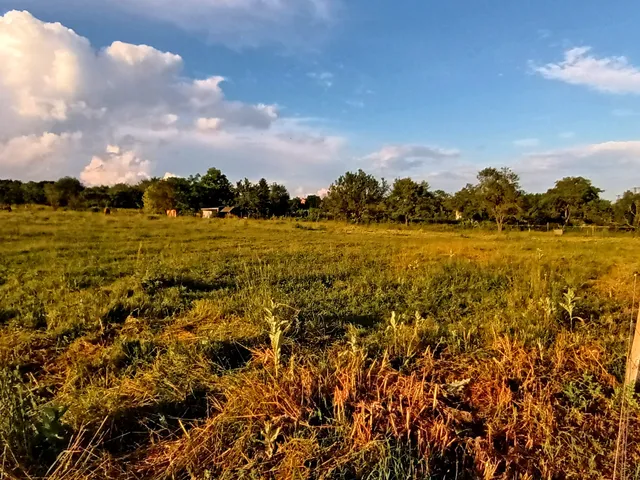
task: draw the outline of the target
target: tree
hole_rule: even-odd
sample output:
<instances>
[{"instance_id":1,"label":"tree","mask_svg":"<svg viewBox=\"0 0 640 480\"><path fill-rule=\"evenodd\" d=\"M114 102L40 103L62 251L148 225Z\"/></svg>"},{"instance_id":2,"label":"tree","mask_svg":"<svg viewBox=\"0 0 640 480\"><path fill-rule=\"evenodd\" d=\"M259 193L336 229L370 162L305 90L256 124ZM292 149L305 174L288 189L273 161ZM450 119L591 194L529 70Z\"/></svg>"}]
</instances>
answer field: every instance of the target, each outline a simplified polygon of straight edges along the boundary
<instances>
[{"instance_id":1,"label":"tree","mask_svg":"<svg viewBox=\"0 0 640 480\"><path fill-rule=\"evenodd\" d=\"M358 222L378 219L383 211L383 201L388 188L385 180L381 181L359 169L357 173L348 172L336 180L330 187L327 195L323 202L328 212L337 217Z\"/></svg>"},{"instance_id":2,"label":"tree","mask_svg":"<svg viewBox=\"0 0 640 480\"><path fill-rule=\"evenodd\" d=\"M143 195L143 200L144 210L150 213L163 213L169 210L175 209L177 205L176 200L176 193L173 185L165 180L160 180L147 187Z\"/></svg>"},{"instance_id":3,"label":"tree","mask_svg":"<svg viewBox=\"0 0 640 480\"><path fill-rule=\"evenodd\" d=\"M519 210L521 193L519 185L519 176L507 168L497 169L489 167L482 170L478 173L478 183L475 189L482 205L491 218L495 221L499 232L503 230L504 224L508 218L517 214Z\"/></svg>"},{"instance_id":4,"label":"tree","mask_svg":"<svg viewBox=\"0 0 640 480\"><path fill-rule=\"evenodd\" d=\"M305 200L304 204L307 209L317 209L321 208L322 204L323 201L321 197L317 195L308 195L305 199Z\"/></svg>"},{"instance_id":5,"label":"tree","mask_svg":"<svg viewBox=\"0 0 640 480\"><path fill-rule=\"evenodd\" d=\"M211 168L202 176L195 176L194 183L198 192L200 203L199 207L215 207L227 205L233 201L233 189L231 184L225 175L219 169Z\"/></svg>"},{"instance_id":6,"label":"tree","mask_svg":"<svg viewBox=\"0 0 640 480\"><path fill-rule=\"evenodd\" d=\"M269 209L270 205L270 188L268 183L265 178L261 178L258 183L254 185L255 195L257 202L257 213L259 217L265 218L270 215Z\"/></svg>"},{"instance_id":7,"label":"tree","mask_svg":"<svg viewBox=\"0 0 640 480\"><path fill-rule=\"evenodd\" d=\"M433 217L433 197L429 191L429 186L427 182L418 183L409 178L396 179L387 200L388 209L391 218L398 220L403 220L406 225L419 218L425 219Z\"/></svg>"},{"instance_id":8,"label":"tree","mask_svg":"<svg viewBox=\"0 0 640 480\"><path fill-rule=\"evenodd\" d=\"M15 180L0 180L0 205L7 204L5 205L20 204L24 203L24 196L22 186L22 182Z\"/></svg>"},{"instance_id":9,"label":"tree","mask_svg":"<svg viewBox=\"0 0 640 480\"><path fill-rule=\"evenodd\" d=\"M638 192L626 191L615 203L613 207L616 220L620 222L635 228L640 228L640 191Z\"/></svg>"},{"instance_id":10,"label":"tree","mask_svg":"<svg viewBox=\"0 0 640 480\"><path fill-rule=\"evenodd\" d=\"M269 216L283 216L287 214L289 210L290 196L285 186L274 183L270 186L269 198Z\"/></svg>"},{"instance_id":11,"label":"tree","mask_svg":"<svg viewBox=\"0 0 640 480\"><path fill-rule=\"evenodd\" d=\"M471 184L468 184L457 192L450 198L449 203L450 209L456 213L456 220L460 220L459 216L467 217L465 219L481 220L486 217L483 205L482 205L477 191L477 187Z\"/></svg>"},{"instance_id":12,"label":"tree","mask_svg":"<svg viewBox=\"0 0 640 480\"><path fill-rule=\"evenodd\" d=\"M110 198L108 191L108 187L104 186L95 186L93 187L85 188L81 194L82 203L89 207L98 207L103 208L109 205Z\"/></svg>"},{"instance_id":13,"label":"tree","mask_svg":"<svg viewBox=\"0 0 640 480\"><path fill-rule=\"evenodd\" d=\"M526 193L521 196L522 203L522 207L519 218L529 224L543 224L549 222L549 216L544 194L538 193Z\"/></svg>"},{"instance_id":14,"label":"tree","mask_svg":"<svg viewBox=\"0 0 640 480\"><path fill-rule=\"evenodd\" d=\"M451 218L452 211L450 207L452 196L446 192L442 190L437 190L432 193L431 197L432 205L432 220L438 222L449 221Z\"/></svg>"},{"instance_id":15,"label":"tree","mask_svg":"<svg viewBox=\"0 0 640 480\"><path fill-rule=\"evenodd\" d=\"M599 199L599 194L602 190L593 186L590 180L583 177L566 177L557 181L554 187L548 190L546 194L547 201L553 213L562 220L565 226L568 225L572 218L584 218L585 206L590 203Z\"/></svg>"},{"instance_id":16,"label":"tree","mask_svg":"<svg viewBox=\"0 0 640 480\"><path fill-rule=\"evenodd\" d=\"M22 185L23 194L24 202L28 204L46 204L47 200L45 194L44 188L46 184L53 183L51 182L38 182L30 181Z\"/></svg>"},{"instance_id":17,"label":"tree","mask_svg":"<svg viewBox=\"0 0 640 480\"><path fill-rule=\"evenodd\" d=\"M246 178L242 181L238 181L235 190L235 200L240 211L249 216L256 216L259 212L259 202L255 186Z\"/></svg>"},{"instance_id":18,"label":"tree","mask_svg":"<svg viewBox=\"0 0 640 480\"><path fill-rule=\"evenodd\" d=\"M138 209L143 207L143 198L144 190L139 186L135 186L121 183L112 186L108 189L109 201L109 206L114 208L131 209Z\"/></svg>"},{"instance_id":19,"label":"tree","mask_svg":"<svg viewBox=\"0 0 640 480\"><path fill-rule=\"evenodd\" d=\"M55 208L69 206L75 206L80 199L80 195L84 188L80 181L72 177L64 177L53 183L49 183L44 186L44 191L48 204Z\"/></svg>"}]
</instances>

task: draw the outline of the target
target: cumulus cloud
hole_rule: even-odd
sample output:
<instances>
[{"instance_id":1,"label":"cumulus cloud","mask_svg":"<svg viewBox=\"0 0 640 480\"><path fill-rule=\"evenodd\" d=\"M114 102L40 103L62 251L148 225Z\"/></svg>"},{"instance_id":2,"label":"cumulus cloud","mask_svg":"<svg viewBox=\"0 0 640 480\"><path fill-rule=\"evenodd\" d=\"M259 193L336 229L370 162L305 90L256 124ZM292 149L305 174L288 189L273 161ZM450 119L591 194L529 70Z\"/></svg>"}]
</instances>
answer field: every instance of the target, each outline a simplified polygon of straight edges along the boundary
<instances>
[{"instance_id":1,"label":"cumulus cloud","mask_svg":"<svg viewBox=\"0 0 640 480\"><path fill-rule=\"evenodd\" d=\"M388 169L396 171L403 171L412 169L423 165L428 162L437 162L447 159L454 159L460 157L460 151L453 149L446 149L421 145L386 145L379 150L364 157L363 159L377 168Z\"/></svg>"},{"instance_id":2,"label":"cumulus cloud","mask_svg":"<svg viewBox=\"0 0 640 480\"><path fill-rule=\"evenodd\" d=\"M222 126L222 119L218 118L209 118L201 117L196 120L196 127L200 130L219 130Z\"/></svg>"},{"instance_id":3,"label":"cumulus cloud","mask_svg":"<svg viewBox=\"0 0 640 480\"><path fill-rule=\"evenodd\" d=\"M134 184L142 180L150 177L150 162L139 158L133 151L123 151L117 146L109 145L106 149L106 155L101 156L94 156L91 161L83 170L80 175L80 180L85 184L89 186L100 185L112 185L120 183L125 183Z\"/></svg>"},{"instance_id":4,"label":"cumulus cloud","mask_svg":"<svg viewBox=\"0 0 640 480\"><path fill-rule=\"evenodd\" d=\"M513 143L514 146L524 148L535 147L539 145L540 144L540 140L536 138L524 138L522 139L514 140Z\"/></svg>"},{"instance_id":5,"label":"cumulus cloud","mask_svg":"<svg viewBox=\"0 0 640 480\"><path fill-rule=\"evenodd\" d=\"M522 176L522 180L525 187L537 191L547 190L557 180L565 176L584 176L592 179L597 186L604 188L610 198L624 189L633 187L640 183L640 177L636 173L640 168L640 141L610 141L601 143L590 144L569 148L529 154L524 157L513 166Z\"/></svg>"},{"instance_id":6,"label":"cumulus cloud","mask_svg":"<svg viewBox=\"0 0 640 480\"><path fill-rule=\"evenodd\" d=\"M0 117L3 127L0 131L0 168L2 172L18 178L30 178L46 171L48 177L82 174L87 183L129 181L166 170L186 174L204 170L213 165L243 177L247 171L266 176L273 175L273 167L284 168L290 177L311 186L320 169L310 169L308 178L296 167L301 163L317 165L334 164L345 141L341 137L324 133L316 126L281 118L277 105L245 103L226 99L223 90L224 77L217 76L201 79L190 79L183 74L183 60L179 55L160 51L150 46L115 42L101 50L95 50L87 39L58 23L44 23L26 12L11 11L0 17ZM34 170L35 163L43 168Z\"/></svg>"},{"instance_id":7,"label":"cumulus cloud","mask_svg":"<svg viewBox=\"0 0 640 480\"><path fill-rule=\"evenodd\" d=\"M80 141L82 137L81 132L55 134L50 132L45 132L39 135L32 134L13 137L0 144L0 165L5 176L21 176L28 179L42 179L40 177L50 174L65 161L65 157Z\"/></svg>"},{"instance_id":8,"label":"cumulus cloud","mask_svg":"<svg viewBox=\"0 0 640 480\"><path fill-rule=\"evenodd\" d=\"M577 47L565 51L563 62L551 63L541 66L532 65L533 71L548 79L556 80L575 85L582 85L603 92L619 94L640 94L640 70L628 62L627 58L623 56L597 57L590 54L591 47Z\"/></svg>"}]
</instances>

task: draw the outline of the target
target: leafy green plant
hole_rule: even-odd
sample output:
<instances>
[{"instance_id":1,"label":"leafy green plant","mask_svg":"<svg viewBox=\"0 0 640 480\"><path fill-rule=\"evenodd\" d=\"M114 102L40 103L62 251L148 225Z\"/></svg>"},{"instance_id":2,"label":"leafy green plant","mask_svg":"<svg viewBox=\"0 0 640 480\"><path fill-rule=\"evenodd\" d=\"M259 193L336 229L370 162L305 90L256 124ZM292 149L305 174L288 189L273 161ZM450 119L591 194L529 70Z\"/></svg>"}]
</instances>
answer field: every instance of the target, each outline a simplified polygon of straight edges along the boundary
<instances>
[{"instance_id":1,"label":"leafy green plant","mask_svg":"<svg viewBox=\"0 0 640 480\"><path fill-rule=\"evenodd\" d=\"M564 298L564 302L559 302L559 306L568 314L570 326L573 330L575 320L585 321L580 317L573 315L577 305L577 301L581 298L575 295L574 289L570 288L563 294Z\"/></svg>"}]
</instances>

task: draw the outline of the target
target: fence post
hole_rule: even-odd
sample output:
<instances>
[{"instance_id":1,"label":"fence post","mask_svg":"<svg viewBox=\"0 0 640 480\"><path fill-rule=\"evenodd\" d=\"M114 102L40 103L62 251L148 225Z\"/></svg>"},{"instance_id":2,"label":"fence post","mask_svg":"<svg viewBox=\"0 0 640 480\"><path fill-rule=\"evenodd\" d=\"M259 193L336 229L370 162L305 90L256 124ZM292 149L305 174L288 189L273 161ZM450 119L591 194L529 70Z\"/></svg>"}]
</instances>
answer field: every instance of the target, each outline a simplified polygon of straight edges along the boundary
<instances>
[{"instance_id":1,"label":"fence post","mask_svg":"<svg viewBox=\"0 0 640 480\"><path fill-rule=\"evenodd\" d=\"M625 382L625 386L632 385L635 389L639 381L640 361L640 310L639 310L630 352L627 361Z\"/></svg>"}]
</instances>

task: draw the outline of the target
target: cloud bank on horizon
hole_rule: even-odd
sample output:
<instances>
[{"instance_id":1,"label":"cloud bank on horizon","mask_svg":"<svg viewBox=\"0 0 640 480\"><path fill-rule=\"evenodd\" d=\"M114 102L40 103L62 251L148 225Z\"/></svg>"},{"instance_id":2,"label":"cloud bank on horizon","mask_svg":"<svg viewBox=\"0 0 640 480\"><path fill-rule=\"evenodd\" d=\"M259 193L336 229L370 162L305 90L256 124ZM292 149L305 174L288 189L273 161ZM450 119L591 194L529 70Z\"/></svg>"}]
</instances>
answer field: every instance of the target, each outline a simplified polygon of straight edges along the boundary
<instances>
[{"instance_id":1,"label":"cloud bank on horizon","mask_svg":"<svg viewBox=\"0 0 640 480\"><path fill-rule=\"evenodd\" d=\"M170 171L188 175L216 165L235 179L246 176L284 182L293 192L308 193L324 188L342 172L359 168L390 178L407 176L430 181L434 187L453 191L471 180L489 162L474 159L473 153L454 146L434 147L430 136L424 143L370 141L368 151L355 152L348 131L328 130L310 119L288 114L288 105L246 102L228 99L224 92L226 79L218 74L196 79L187 73L181 55L116 40L104 48L95 48L88 39L61 24L42 21L25 11L8 11L0 19L0 178L51 179L66 175L78 176L87 185L131 183ZM206 31L209 40L245 48L290 40L302 22L325 30L343 4L331 0L209 2L202 0L188 0L176 17L166 18L175 8L148 8L151 0L126 3L116 0L118 8L140 12L196 30L205 30L206 17L237 19L235 30ZM509 165L522 175L524 187L542 191L563 175L588 175L607 190L629 188L629 171L640 168L639 140L614 140L545 149L545 141L537 136L511 139L512 155L494 166ZM635 95L640 93L640 71L625 56L598 57L589 46L566 49L562 61L540 65L529 61L530 72L538 78L593 90L602 95ZM322 69L305 75L327 90L334 90L334 75ZM574 142L574 132L559 132L555 137ZM203 12L201 19L193 18L197 11Z\"/></svg>"}]
</instances>

